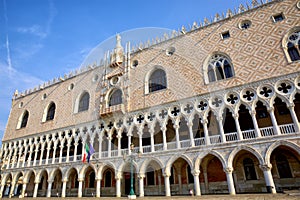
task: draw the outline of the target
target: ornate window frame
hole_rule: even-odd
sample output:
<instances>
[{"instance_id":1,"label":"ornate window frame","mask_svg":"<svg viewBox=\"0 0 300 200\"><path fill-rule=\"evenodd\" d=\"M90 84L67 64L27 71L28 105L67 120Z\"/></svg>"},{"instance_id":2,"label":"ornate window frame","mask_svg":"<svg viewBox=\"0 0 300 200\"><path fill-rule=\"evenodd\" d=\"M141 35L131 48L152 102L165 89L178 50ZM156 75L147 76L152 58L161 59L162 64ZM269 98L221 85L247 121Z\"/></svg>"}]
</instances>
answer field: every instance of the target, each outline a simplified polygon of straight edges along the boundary
<instances>
[{"instance_id":1,"label":"ornate window frame","mask_svg":"<svg viewBox=\"0 0 300 200\"><path fill-rule=\"evenodd\" d=\"M16 130L17 129L25 128L27 126L29 118L29 111L28 110L24 110L22 114L20 116L18 120L17 126ZM25 126L22 126L24 118L26 114L28 114L27 121Z\"/></svg>"},{"instance_id":2,"label":"ornate window frame","mask_svg":"<svg viewBox=\"0 0 300 200\"><path fill-rule=\"evenodd\" d=\"M151 93L166 89L168 88L168 79L166 71L162 66L156 65L146 74L145 79L145 85L144 83L145 89L145 94L147 94ZM155 71L157 71L158 70L162 70L165 74L166 84L164 89L157 90L155 91L151 91L150 93L149 87L150 89L150 79L152 75Z\"/></svg>"},{"instance_id":3,"label":"ornate window frame","mask_svg":"<svg viewBox=\"0 0 300 200\"><path fill-rule=\"evenodd\" d=\"M48 113L50 108L52 105L53 103L55 107L54 116L52 120L53 120L54 120L56 111L56 105L52 100L46 107L44 110L42 121L42 122L51 121L51 120L47 120Z\"/></svg>"},{"instance_id":4,"label":"ornate window frame","mask_svg":"<svg viewBox=\"0 0 300 200\"><path fill-rule=\"evenodd\" d=\"M85 90L81 92L76 99L74 107L74 113L84 112L85 111L89 110L90 102L90 93L86 90ZM79 110L80 103L82 99L85 94L88 94L89 95L89 99L88 108L85 110Z\"/></svg>"},{"instance_id":5,"label":"ornate window frame","mask_svg":"<svg viewBox=\"0 0 300 200\"><path fill-rule=\"evenodd\" d=\"M206 59L204 63L203 70L204 76L204 80L205 84L207 84L220 81L230 79L228 78L232 78L235 76L234 67L231 58L226 54L222 52L213 52L213 53L209 55ZM220 79L218 79L215 69L215 65L214 68L209 69L209 66L213 66L216 63L216 57L220 57L226 60L229 64L231 68L231 75L230 77L226 77L225 75L224 66L222 66L222 67L224 74L224 78ZM213 74L215 79L216 80L210 81L209 78L209 73L211 72L215 74ZM210 62L215 62L213 65L209 65L212 63ZM214 71L211 71L212 70Z\"/></svg>"},{"instance_id":6,"label":"ornate window frame","mask_svg":"<svg viewBox=\"0 0 300 200\"><path fill-rule=\"evenodd\" d=\"M300 61L298 60L292 61L292 60L289 54L288 49L288 45L287 47L290 35L298 31L300 31L300 26L296 26L296 27L291 28L285 35L282 40L282 47L284 51L286 58L289 64L290 63ZM300 55L300 48L298 45L299 53ZM300 34L299 36L299 41L300 39Z\"/></svg>"},{"instance_id":7,"label":"ornate window frame","mask_svg":"<svg viewBox=\"0 0 300 200\"><path fill-rule=\"evenodd\" d=\"M108 108L112 106L120 105L124 103L124 94L121 88L117 87L113 87L115 88L110 89L107 94L105 100L106 104L106 108ZM119 91L121 92L121 103L119 104L110 105L111 96L116 92Z\"/></svg>"}]
</instances>

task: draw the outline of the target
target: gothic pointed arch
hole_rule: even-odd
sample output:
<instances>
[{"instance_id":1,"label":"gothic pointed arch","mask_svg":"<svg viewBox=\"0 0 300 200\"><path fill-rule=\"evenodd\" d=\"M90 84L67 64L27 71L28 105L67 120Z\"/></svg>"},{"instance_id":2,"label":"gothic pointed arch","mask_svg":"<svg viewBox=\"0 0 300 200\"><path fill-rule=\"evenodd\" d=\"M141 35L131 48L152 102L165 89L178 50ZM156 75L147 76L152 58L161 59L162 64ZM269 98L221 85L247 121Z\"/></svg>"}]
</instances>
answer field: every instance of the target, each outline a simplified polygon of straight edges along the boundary
<instances>
[{"instance_id":1,"label":"gothic pointed arch","mask_svg":"<svg viewBox=\"0 0 300 200\"><path fill-rule=\"evenodd\" d=\"M17 129L24 128L28 125L27 124L29 118L29 114L28 110L25 110L20 117L18 122Z\"/></svg>"},{"instance_id":2,"label":"gothic pointed arch","mask_svg":"<svg viewBox=\"0 0 300 200\"><path fill-rule=\"evenodd\" d=\"M216 52L214 53L206 59L203 69L204 71L204 80L206 84L213 82L230 78L234 76L234 70L232 62L229 56L224 53L218 52Z\"/></svg>"},{"instance_id":3,"label":"gothic pointed arch","mask_svg":"<svg viewBox=\"0 0 300 200\"><path fill-rule=\"evenodd\" d=\"M163 67L159 66L155 66L152 70L148 72L145 78L145 92L146 94L157 91L162 90L167 88L167 75Z\"/></svg>"},{"instance_id":4,"label":"gothic pointed arch","mask_svg":"<svg viewBox=\"0 0 300 200\"><path fill-rule=\"evenodd\" d=\"M75 113L77 113L85 111L89 109L90 95L87 91L83 91L78 97L76 100L75 105Z\"/></svg>"},{"instance_id":5,"label":"gothic pointed arch","mask_svg":"<svg viewBox=\"0 0 300 200\"><path fill-rule=\"evenodd\" d=\"M284 37L282 41L282 45L288 61L291 62L297 61L300 60L300 27L298 26L289 30L287 34Z\"/></svg>"},{"instance_id":6,"label":"gothic pointed arch","mask_svg":"<svg viewBox=\"0 0 300 200\"><path fill-rule=\"evenodd\" d=\"M123 94L122 90L118 88L115 88L111 90L108 95L107 102L108 106L107 107L118 105L123 103Z\"/></svg>"},{"instance_id":7,"label":"gothic pointed arch","mask_svg":"<svg viewBox=\"0 0 300 200\"><path fill-rule=\"evenodd\" d=\"M50 102L46 108L45 108L43 116L43 120L42 121L44 122L53 120L55 116L56 106L57 105L53 102Z\"/></svg>"}]
</instances>

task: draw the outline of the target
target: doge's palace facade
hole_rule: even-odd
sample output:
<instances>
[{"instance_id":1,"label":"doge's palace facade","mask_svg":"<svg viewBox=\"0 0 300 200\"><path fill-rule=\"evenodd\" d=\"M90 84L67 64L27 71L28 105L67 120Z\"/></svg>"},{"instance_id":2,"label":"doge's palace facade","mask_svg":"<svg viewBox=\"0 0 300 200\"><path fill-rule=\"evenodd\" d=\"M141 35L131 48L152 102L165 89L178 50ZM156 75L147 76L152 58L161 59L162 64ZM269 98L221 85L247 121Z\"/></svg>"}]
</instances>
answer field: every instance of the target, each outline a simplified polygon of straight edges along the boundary
<instances>
[{"instance_id":1,"label":"doge's palace facade","mask_svg":"<svg viewBox=\"0 0 300 200\"><path fill-rule=\"evenodd\" d=\"M13 95L12 105L0 153L2 162L0 195L10 197L18 195L34 197L105 196L127 196L130 190L130 163L127 158L133 154L134 190L138 196L155 195L187 195L192 188L194 195L224 193L228 194L262 192L274 193L300 187L300 31L300 0L284 0L260 1L252 0L250 5L241 5L237 10L215 15L214 19L206 19L202 22L193 24L189 29L184 27L179 31L175 31L151 42L132 47L129 42L123 48L120 35L116 35L116 46L112 52L106 55L99 65L92 65L21 93L17 92ZM89 163L82 163L86 145L96 149Z\"/></svg>"}]
</instances>

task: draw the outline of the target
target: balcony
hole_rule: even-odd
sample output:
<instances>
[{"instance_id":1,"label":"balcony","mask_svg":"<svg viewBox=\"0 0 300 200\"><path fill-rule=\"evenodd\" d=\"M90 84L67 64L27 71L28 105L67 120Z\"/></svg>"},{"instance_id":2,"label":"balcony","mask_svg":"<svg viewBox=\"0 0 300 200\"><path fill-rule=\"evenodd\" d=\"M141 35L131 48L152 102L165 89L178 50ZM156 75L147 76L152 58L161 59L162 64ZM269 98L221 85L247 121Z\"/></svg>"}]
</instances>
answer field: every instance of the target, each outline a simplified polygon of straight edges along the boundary
<instances>
[{"instance_id":1,"label":"balcony","mask_svg":"<svg viewBox=\"0 0 300 200\"><path fill-rule=\"evenodd\" d=\"M140 150L145 155L153 153L158 153L166 151L173 151L177 149L184 150L190 148L208 147L213 146L215 147L219 145L234 143L241 141L248 141L261 139L272 136L277 137L281 137L290 134L294 134L296 129L294 124L286 124L282 125L279 125L280 134L276 136L273 127L268 127L260 128L259 130L261 133L261 137L257 137L255 130L250 130L242 131L242 139L239 141L238 132L226 133L224 134L226 141L222 142L221 135L214 135L207 138L203 137L198 138L194 138L194 146L192 146L190 139L184 140L179 141L179 147L177 147L177 142L173 141L167 142L165 145L161 143L159 144L154 144L154 146L148 145L140 147L135 147L131 152L137 153L141 153ZM35 163L35 166L52 165L61 163L65 163L82 162L82 155L78 155L74 156L73 155L68 157L55 158L51 157L51 158L41 160L37 159ZM106 151L98 152L94 153L91 160L96 160L106 158L114 158L121 157L125 154L129 154L130 151L126 148L127 149L115 149L110 151ZM34 166L34 162L35 161L27 161L23 164L23 160L19 163L11 161L10 164L6 165L6 169L28 167ZM206 140L210 142L210 144L206 144Z\"/></svg>"},{"instance_id":2,"label":"balcony","mask_svg":"<svg viewBox=\"0 0 300 200\"><path fill-rule=\"evenodd\" d=\"M125 108L124 104L120 104L116 105L107 107L109 108L102 107L100 110L100 114L101 116L110 115L113 113L117 113L124 114L125 110Z\"/></svg>"}]
</instances>

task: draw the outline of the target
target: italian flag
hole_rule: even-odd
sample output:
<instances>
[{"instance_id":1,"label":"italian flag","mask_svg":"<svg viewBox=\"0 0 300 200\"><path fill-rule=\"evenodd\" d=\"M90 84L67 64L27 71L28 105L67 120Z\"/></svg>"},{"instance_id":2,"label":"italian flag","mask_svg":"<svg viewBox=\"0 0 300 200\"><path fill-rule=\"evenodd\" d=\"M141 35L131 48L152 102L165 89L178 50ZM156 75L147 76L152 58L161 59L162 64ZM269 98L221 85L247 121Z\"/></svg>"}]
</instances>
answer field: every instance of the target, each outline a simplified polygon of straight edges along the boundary
<instances>
[{"instance_id":1,"label":"italian flag","mask_svg":"<svg viewBox=\"0 0 300 200\"><path fill-rule=\"evenodd\" d=\"M89 163L91 155L95 152L95 151L92 145L90 144L89 146L86 142L85 147L85 151L82 162L85 163L87 159L88 163Z\"/></svg>"}]
</instances>

